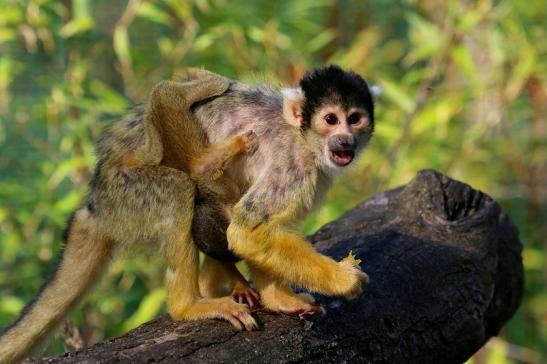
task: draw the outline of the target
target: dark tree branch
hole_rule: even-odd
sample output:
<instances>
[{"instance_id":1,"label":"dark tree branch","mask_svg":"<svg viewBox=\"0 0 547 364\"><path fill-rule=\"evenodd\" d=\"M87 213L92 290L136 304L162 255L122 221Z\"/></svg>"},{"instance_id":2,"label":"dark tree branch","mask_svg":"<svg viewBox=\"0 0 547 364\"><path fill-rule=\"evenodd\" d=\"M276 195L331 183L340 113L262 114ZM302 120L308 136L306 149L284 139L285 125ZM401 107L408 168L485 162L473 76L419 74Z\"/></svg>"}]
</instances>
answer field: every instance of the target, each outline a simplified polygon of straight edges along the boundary
<instances>
[{"instance_id":1,"label":"dark tree branch","mask_svg":"<svg viewBox=\"0 0 547 364\"><path fill-rule=\"evenodd\" d=\"M49 363L74 362L120 362L135 363L158 362L211 363L319 362L406 363L462 363L482 346L515 312L519 304L523 288L523 270L518 232L496 202L481 192L433 171L422 171L406 186L380 194L362 203L338 220L325 226L311 238L318 250L339 260L351 250L363 261L362 266L372 279L363 294L353 301L321 297L328 315L313 322L257 311L256 316L262 324L261 331L237 333L227 322L215 321L177 323L164 316L142 326L121 337L55 358L47 359Z\"/></svg>"}]
</instances>

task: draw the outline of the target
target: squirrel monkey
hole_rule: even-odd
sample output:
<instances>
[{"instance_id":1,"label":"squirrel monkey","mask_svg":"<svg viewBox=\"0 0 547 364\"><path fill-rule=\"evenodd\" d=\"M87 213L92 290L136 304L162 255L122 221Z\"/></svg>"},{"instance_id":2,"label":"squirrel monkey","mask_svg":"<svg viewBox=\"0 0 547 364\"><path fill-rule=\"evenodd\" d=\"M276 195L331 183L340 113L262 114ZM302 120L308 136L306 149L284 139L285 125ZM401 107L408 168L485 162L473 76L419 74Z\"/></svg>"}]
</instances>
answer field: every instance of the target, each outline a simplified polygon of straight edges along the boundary
<instances>
[{"instance_id":1,"label":"squirrel monkey","mask_svg":"<svg viewBox=\"0 0 547 364\"><path fill-rule=\"evenodd\" d=\"M236 302L232 298L206 294L213 279L228 275L241 285L246 285L234 267L213 259L207 259L199 279L198 249L192 238L193 232L197 242L201 230L193 227L194 209L199 216L195 195L207 196L207 190L200 183L199 163L191 163L203 153L202 145L213 145L206 154L215 162L215 144L243 145L240 157L217 164L226 174L213 173L218 184L209 184L214 197L209 204L213 209L202 211L204 216L219 214L227 222L227 248L248 263L262 303L269 310L302 316L320 314L323 310L309 295L293 293L291 286L296 285L321 293L351 298L361 292L361 286L368 278L352 260L347 258L337 262L316 252L306 240L294 230L296 223L320 201L337 171L350 164L367 143L374 129L374 112L372 98L366 82L356 74L332 65L306 74L300 82L300 87L277 92L267 87L254 87L227 80L220 76L202 71L195 80L185 83L165 81L154 88L148 106L116 124L107 132L99 144L99 160L87 200L69 222L63 258L53 278L40 293L35 303L28 305L19 320L0 336L0 364L20 360L43 339L78 302L97 278L117 249L139 243L159 243L166 255L167 310L174 319L223 318L239 329L253 330L257 325L247 306ZM224 247L201 238L221 255ZM230 191L240 199L231 207ZM187 141L202 141L195 145Z\"/></svg>"},{"instance_id":2,"label":"squirrel monkey","mask_svg":"<svg viewBox=\"0 0 547 364\"><path fill-rule=\"evenodd\" d=\"M366 82L357 73L347 72L336 66L330 66L307 73L300 81L299 87L283 89L279 92L266 86L252 86L233 82L227 91L218 97L196 105L194 109L195 118L204 129L210 142L214 143L247 130L253 130L259 139L256 152L230 165L226 173L238 184L243 195L233 209L231 222L227 230L228 248L249 264L252 279L259 292L262 305L271 311L302 316L316 315L323 312L323 308L315 303L312 297L306 294L295 294L292 289L294 285L327 295L334 295L352 298L362 291L361 285L369 279L352 258L346 258L339 262L320 254L295 230L295 226L322 198L336 172L349 165L368 143L374 131L374 115L373 98Z\"/></svg>"},{"instance_id":3,"label":"squirrel monkey","mask_svg":"<svg viewBox=\"0 0 547 364\"><path fill-rule=\"evenodd\" d=\"M154 88L146 108L137 108L134 113L111 126L101 139L97 149L99 157L87 199L69 220L65 235L65 246L62 259L50 281L45 284L35 300L24 309L19 319L0 335L0 364L17 362L39 347L62 320L79 302L105 269L114 254L135 244L159 244L164 252L167 264L166 281L168 292L168 312L176 319L224 318L240 329L251 330L257 326L246 305L235 302L232 297L203 298L198 287L199 261L197 245L192 241L193 210L199 211L205 206L216 206L203 211L227 226L228 222L227 210L239 199L240 192L236 184L224 175L223 170L238 157L256 148L256 135L251 131L231 136L208 147L207 138L201 127L191 120L190 108L197 102L220 95L228 89L230 82L225 78L203 71L195 71L194 79L186 82L163 81ZM209 264L230 277L235 284L236 292L249 301L256 295L232 263L222 263L210 260ZM197 236L200 240L207 243L208 236ZM195 202L196 195L201 197L200 203Z\"/></svg>"}]
</instances>

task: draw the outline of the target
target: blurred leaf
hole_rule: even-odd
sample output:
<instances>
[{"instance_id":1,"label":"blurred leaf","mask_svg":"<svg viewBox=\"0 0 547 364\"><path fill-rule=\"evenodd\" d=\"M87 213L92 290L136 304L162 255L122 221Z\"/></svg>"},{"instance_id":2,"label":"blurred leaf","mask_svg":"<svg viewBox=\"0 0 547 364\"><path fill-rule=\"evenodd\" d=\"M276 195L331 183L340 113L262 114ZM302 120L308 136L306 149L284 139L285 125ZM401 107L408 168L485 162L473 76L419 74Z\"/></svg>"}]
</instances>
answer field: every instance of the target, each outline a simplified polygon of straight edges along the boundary
<instances>
[{"instance_id":1,"label":"blurred leaf","mask_svg":"<svg viewBox=\"0 0 547 364\"><path fill-rule=\"evenodd\" d=\"M448 99L443 99L437 102L432 102L426 105L416 117L413 130L414 134L419 134L428 132L432 132L429 136L434 137L446 137L446 135L440 135L434 132L440 130L446 130L446 128L440 128L446 125L456 111L457 103L458 100Z\"/></svg>"},{"instance_id":2,"label":"blurred leaf","mask_svg":"<svg viewBox=\"0 0 547 364\"><path fill-rule=\"evenodd\" d=\"M523 250L523 261L528 270L535 270L542 271L545 266L544 256L543 252L538 249L528 248Z\"/></svg>"},{"instance_id":3,"label":"blurred leaf","mask_svg":"<svg viewBox=\"0 0 547 364\"><path fill-rule=\"evenodd\" d=\"M407 94L398 84L392 81L382 78L378 80L380 84L383 89L383 98L388 99L403 110L408 113L412 111L414 107L414 99Z\"/></svg>"},{"instance_id":4,"label":"blurred leaf","mask_svg":"<svg viewBox=\"0 0 547 364\"><path fill-rule=\"evenodd\" d=\"M52 189L56 188L61 182L65 178L67 177L77 169L86 166L86 162L84 158L74 157L64 161L56 167L55 171L54 171L49 179L48 184L48 188Z\"/></svg>"},{"instance_id":5,"label":"blurred leaf","mask_svg":"<svg viewBox=\"0 0 547 364\"><path fill-rule=\"evenodd\" d=\"M16 76L22 72L24 68L22 64L13 60L6 56L0 56L0 89L7 88Z\"/></svg>"},{"instance_id":6,"label":"blurred leaf","mask_svg":"<svg viewBox=\"0 0 547 364\"><path fill-rule=\"evenodd\" d=\"M185 21L191 18L191 6L192 2L188 1L172 0L164 0L175 12L177 16L181 21ZM196 1L197 6L206 2L202 0L203 1ZM202 5L201 8L203 9L206 8Z\"/></svg>"},{"instance_id":7,"label":"blurred leaf","mask_svg":"<svg viewBox=\"0 0 547 364\"><path fill-rule=\"evenodd\" d=\"M76 210L76 209L80 204L83 196L81 192L77 190L72 190L66 194L63 198L59 199L54 205L55 212L62 215L66 217L70 213Z\"/></svg>"},{"instance_id":8,"label":"blurred leaf","mask_svg":"<svg viewBox=\"0 0 547 364\"><path fill-rule=\"evenodd\" d=\"M158 313L162 307L163 303L166 298L166 292L165 288L161 288L152 291L145 296L141 301L139 306L136 312L124 322L122 328L124 332L132 329L154 318Z\"/></svg>"},{"instance_id":9,"label":"blurred leaf","mask_svg":"<svg viewBox=\"0 0 547 364\"><path fill-rule=\"evenodd\" d=\"M507 360L507 354L508 350L507 343L501 340L491 340L488 344L489 351L488 352L488 358L486 362L488 364L510 364L510 360Z\"/></svg>"},{"instance_id":10,"label":"blurred leaf","mask_svg":"<svg viewBox=\"0 0 547 364\"><path fill-rule=\"evenodd\" d=\"M17 5L12 2L11 4L5 4L2 9L2 12L0 12L0 26L6 26L14 24L16 25L24 21L24 12L22 7Z\"/></svg>"},{"instance_id":11,"label":"blurred leaf","mask_svg":"<svg viewBox=\"0 0 547 364\"><path fill-rule=\"evenodd\" d=\"M335 35L333 31L328 29L326 30L321 32L308 43L307 48L308 52L316 52L321 49L325 47L335 39Z\"/></svg>"},{"instance_id":12,"label":"blurred leaf","mask_svg":"<svg viewBox=\"0 0 547 364\"><path fill-rule=\"evenodd\" d=\"M116 27L114 31L114 40L113 44L114 50L121 63L124 65L131 65L130 45L128 33L127 28L121 27Z\"/></svg>"},{"instance_id":13,"label":"blurred leaf","mask_svg":"<svg viewBox=\"0 0 547 364\"><path fill-rule=\"evenodd\" d=\"M14 296L3 296L1 301L0 299L0 315L5 315L5 314L13 316L17 314L22 310L24 306L24 302L19 298Z\"/></svg>"},{"instance_id":14,"label":"blurred leaf","mask_svg":"<svg viewBox=\"0 0 547 364\"><path fill-rule=\"evenodd\" d=\"M470 52L468 48L464 46L457 46L452 49L452 56L454 61L470 82L472 87L478 87L477 70L474 63Z\"/></svg>"},{"instance_id":15,"label":"blurred leaf","mask_svg":"<svg viewBox=\"0 0 547 364\"><path fill-rule=\"evenodd\" d=\"M407 58L410 63L414 63L418 61L432 56L438 53L446 43L446 34L439 29L439 27L432 22L430 22L416 14L409 14L407 18L410 26L410 40L412 43L412 50L407 56Z\"/></svg>"},{"instance_id":16,"label":"blurred leaf","mask_svg":"<svg viewBox=\"0 0 547 364\"><path fill-rule=\"evenodd\" d=\"M138 8L138 16L151 21L161 24L165 25L169 25L170 21L168 14L156 6L149 2L145 2Z\"/></svg>"},{"instance_id":17,"label":"blurred leaf","mask_svg":"<svg viewBox=\"0 0 547 364\"><path fill-rule=\"evenodd\" d=\"M86 19L91 18L91 16L89 0L72 0L72 11L75 19Z\"/></svg>"},{"instance_id":18,"label":"blurred leaf","mask_svg":"<svg viewBox=\"0 0 547 364\"><path fill-rule=\"evenodd\" d=\"M125 112L128 108L129 104L127 99L120 93L103 82L98 80L92 80L90 83L90 90L92 94L96 97L95 101L96 103L98 99L98 109L103 112L118 114Z\"/></svg>"},{"instance_id":19,"label":"blurred leaf","mask_svg":"<svg viewBox=\"0 0 547 364\"><path fill-rule=\"evenodd\" d=\"M88 17L84 18L78 18L71 21L61 28L60 35L65 38L69 38L84 32L86 32L94 28L95 24L93 18Z\"/></svg>"},{"instance_id":20,"label":"blurred leaf","mask_svg":"<svg viewBox=\"0 0 547 364\"><path fill-rule=\"evenodd\" d=\"M14 30L8 29L1 29L0 27L0 43L5 42L16 40L17 34Z\"/></svg>"},{"instance_id":21,"label":"blurred leaf","mask_svg":"<svg viewBox=\"0 0 547 364\"><path fill-rule=\"evenodd\" d=\"M536 61L536 49L528 44L520 44L519 51L520 55L515 66L507 85L507 94L510 99L512 99L518 95L525 83L533 73L537 64Z\"/></svg>"}]
</instances>

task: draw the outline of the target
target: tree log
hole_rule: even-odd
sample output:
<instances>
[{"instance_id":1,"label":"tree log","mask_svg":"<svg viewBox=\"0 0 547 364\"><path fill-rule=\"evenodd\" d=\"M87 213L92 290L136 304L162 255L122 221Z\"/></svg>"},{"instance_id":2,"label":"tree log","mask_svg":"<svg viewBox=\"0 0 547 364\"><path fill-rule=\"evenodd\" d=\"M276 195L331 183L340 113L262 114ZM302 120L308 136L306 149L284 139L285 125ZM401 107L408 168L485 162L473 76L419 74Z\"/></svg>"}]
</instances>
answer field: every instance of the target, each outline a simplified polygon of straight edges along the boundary
<instances>
[{"instance_id":1,"label":"tree log","mask_svg":"<svg viewBox=\"0 0 547 364\"><path fill-rule=\"evenodd\" d=\"M327 297L318 297L327 309L327 315L311 322L259 310L255 313L262 329L252 332L237 332L227 322L210 320L201 322L174 322L165 315L120 337L58 357L35 361L52 363L97 362L147 363L153 362L216 363L354 362L363 363L462 363L475 352L509 320L519 305L523 289L523 269L518 231L494 200L483 193L434 171L420 171L408 185L382 193L365 201L336 221L325 226L310 238L318 250L338 260L346 256L351 249L362 261L361 266L370 275L370 282L361 295L352 301Z\"/></svg>"}]
</instances>

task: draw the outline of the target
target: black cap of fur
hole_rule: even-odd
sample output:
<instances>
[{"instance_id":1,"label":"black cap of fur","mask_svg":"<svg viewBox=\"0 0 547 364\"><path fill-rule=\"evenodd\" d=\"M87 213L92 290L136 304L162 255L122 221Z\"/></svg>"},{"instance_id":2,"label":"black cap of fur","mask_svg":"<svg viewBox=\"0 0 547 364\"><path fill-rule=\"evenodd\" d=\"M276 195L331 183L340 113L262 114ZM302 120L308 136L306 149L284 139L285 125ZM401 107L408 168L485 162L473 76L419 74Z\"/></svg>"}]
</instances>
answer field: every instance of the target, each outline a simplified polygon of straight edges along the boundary
<instances>
[{"instance_id":1,"label":"black cap of fur","mask_svg":"<svg viewBox=\"0 0 547 364\"><path fill-rule=\"evenodd\" d=\"M318 107L330 102L341 105L344 109L348 110L353 107L362 107L368 112L369 122L374 126L374 110L373 99L366 81L360 76L354 72L342 70L339 66L332 65L314 70L305 74L299 84L305 95L305 100L302 106L302 114L305 128L310 126L312 116Z\"/></svg>"}]
</instances>

